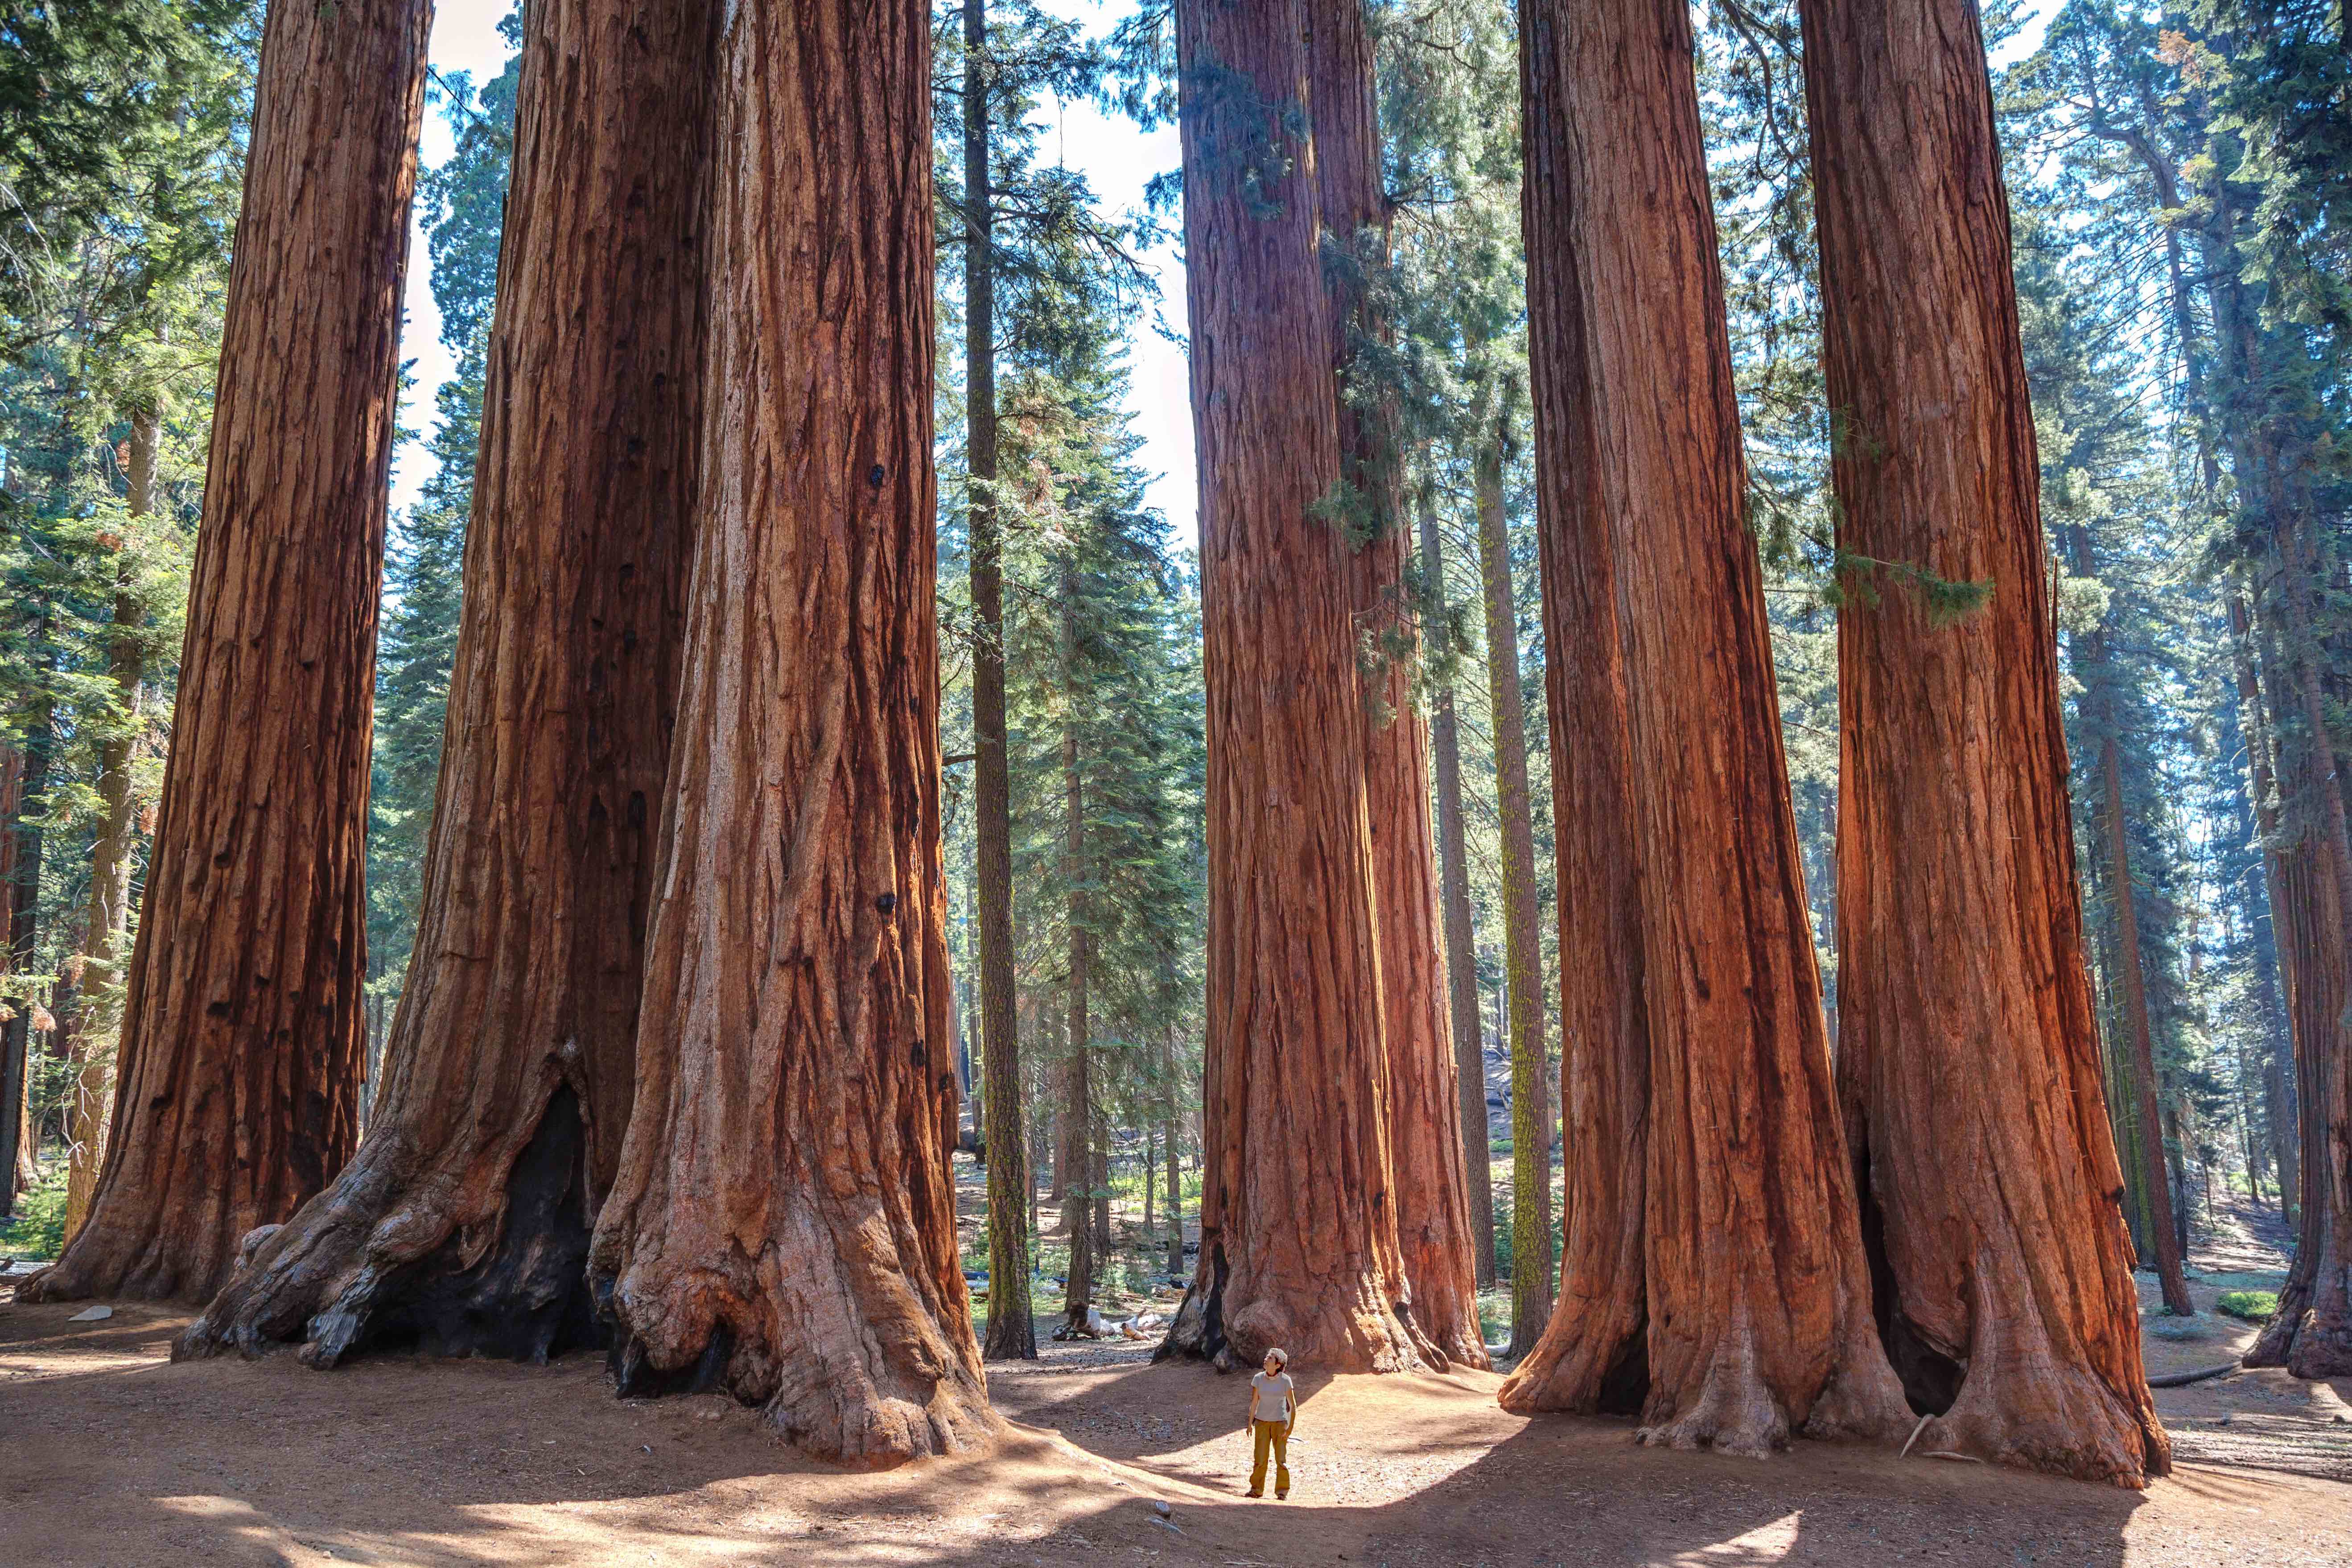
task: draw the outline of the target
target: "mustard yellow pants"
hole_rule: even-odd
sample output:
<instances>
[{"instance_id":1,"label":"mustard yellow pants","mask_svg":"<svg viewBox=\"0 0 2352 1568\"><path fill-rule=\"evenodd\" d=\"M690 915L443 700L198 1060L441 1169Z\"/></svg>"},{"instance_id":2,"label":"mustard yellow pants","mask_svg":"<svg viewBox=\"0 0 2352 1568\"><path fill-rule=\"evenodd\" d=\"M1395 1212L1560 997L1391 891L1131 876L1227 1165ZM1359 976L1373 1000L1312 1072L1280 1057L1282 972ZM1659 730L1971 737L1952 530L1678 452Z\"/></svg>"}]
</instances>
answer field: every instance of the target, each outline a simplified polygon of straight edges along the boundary
<instances>
[{"instance_id":1,"label":"mustard yellow pants","mask_svg":"<svg viewBox=\"0 0 2352 1568\"><path fill-rule=\"evenodd\" d=\"M1290 1487L1290 1474L1286 1466L1286 1443L1289 1431L1289 1422L1282 1420L1256 1420L1252 1423L1254 1430L1254 1459L1250 1483L1251 1493L1255 1494L1263 1492L1270 1448L1276 1467L1276 1492L1277 1497L1286 1496Z\"/></svg>"}]
</instances>

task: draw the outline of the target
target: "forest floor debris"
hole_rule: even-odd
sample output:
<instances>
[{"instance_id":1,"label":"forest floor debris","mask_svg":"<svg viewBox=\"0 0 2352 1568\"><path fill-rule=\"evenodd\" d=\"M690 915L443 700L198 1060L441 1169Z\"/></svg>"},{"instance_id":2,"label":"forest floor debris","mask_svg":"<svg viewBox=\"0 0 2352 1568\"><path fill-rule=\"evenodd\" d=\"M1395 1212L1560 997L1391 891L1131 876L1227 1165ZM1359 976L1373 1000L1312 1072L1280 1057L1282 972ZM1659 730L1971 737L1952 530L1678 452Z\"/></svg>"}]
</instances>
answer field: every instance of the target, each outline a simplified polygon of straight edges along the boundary
<instances>
[{"instance_id":1,"label":"forest floor debris","mask_svg":"<svg viewBox=\"0 0 2352 1568\"><path fill-rule=\"evenodd\" d=\"M1119 1341L1045 1347L1039 1363L991 1369L996 1404L1018 1426L999 1450L871 1476L817 1467L767 1440L751 1412L709 1397L625 1402L611 1397L597 1357L569 1356L548 1367L381 1355L319 1374L289 1356L169 1364L168 1343L183 1315L126 1303L105 1323L69 1323L70 1307L0 1305L0 1558L47 1565L210 1563L288 1564L962 1563L1050 1568L1084 1563L1642 1564L1721 1568L1782 1563L1858 1568L1901 1563L2084 1568L2336 1568L2352 1560L2352 1486L2312 1476L2347 1473L2352 1429L2326 1419L2352 1385L2299 1385L2252 1373L2158 1396L2190 1462L2145 1494L1864 1448L1803 1444L1769 1463L1634 1448L1623 1421L1514 1417L1494 1405L1492 1375L1324 1379L1304 1373L1290 1502L1245 1501L1244 1381L1191 1364L1150 1365L1148 1348Z\"/></svg>"}]
</instances>

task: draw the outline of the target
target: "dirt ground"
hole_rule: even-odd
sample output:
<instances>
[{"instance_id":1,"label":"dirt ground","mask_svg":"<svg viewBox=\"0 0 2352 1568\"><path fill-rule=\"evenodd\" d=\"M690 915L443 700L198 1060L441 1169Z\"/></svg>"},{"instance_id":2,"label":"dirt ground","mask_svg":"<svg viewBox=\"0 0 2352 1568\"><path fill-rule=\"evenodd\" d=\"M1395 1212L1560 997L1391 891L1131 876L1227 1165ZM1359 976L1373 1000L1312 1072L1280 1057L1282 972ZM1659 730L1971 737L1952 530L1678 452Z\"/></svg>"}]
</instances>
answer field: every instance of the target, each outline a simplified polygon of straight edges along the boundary
<instances>
[{"instance_id":1,"label":"dirt ground","mask_svg":"<svg viewBox=\"0 0 2352 1568\"><path fill-rule=\"evenodd\" d=\"M2266 1447L2217 1465L2202 1447L2221 1413L2246 1423L2268 1385L2210 1384L2160 1397L2190 1462L2145 1494L1862 1448L1804 1445L1766 1462L1636 1449L1622 1421L1510 1417L1492 1403L1493 1376L1303 1379L1290 1501L1244 1500L1244 1383L1195 1366L1150 1367L1136 1346L1052 1345L1039 1364L992 1372L994 1398L1015 1426L997 1450L870 1476L817 1467L763 1437L751 1414L717 1397L626 1403L611 1396L596 1358L573 1356L549 1367L387 1357L315 1373L289 1356L170 1365L165 1352L181 1315L126 1305L106 1322L71 1324L72 1306L0 1306L0 1558L9 1564L1152 1563L1175 1565L1629 1563L1692 1565L1949 1563L2257 1568L2352 1563L2352 1485L2275 1468ZM2305 1413L2328 1468L2343 1475L2352 1428Z\"/></svg>"}]
</instances>

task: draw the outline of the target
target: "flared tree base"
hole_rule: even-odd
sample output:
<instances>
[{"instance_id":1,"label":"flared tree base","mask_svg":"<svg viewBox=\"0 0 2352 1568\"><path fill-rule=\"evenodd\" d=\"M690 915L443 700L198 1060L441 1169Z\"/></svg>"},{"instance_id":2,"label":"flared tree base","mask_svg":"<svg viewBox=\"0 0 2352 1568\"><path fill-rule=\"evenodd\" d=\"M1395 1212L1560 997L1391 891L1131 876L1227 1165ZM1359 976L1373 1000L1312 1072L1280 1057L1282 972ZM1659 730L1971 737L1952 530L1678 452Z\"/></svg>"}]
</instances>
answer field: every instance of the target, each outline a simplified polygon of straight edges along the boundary
<instances>
[{"instance_id":1,"label":"flared tree base","mask_svg":"<svg viewBox=\"0 0 2352 1568\"><path fill-rule=\"evenodd\" d=\"M340 1180L285 1225L256 1233L234 1279L173 1344L175 1361L235 1352L249 1356L299 1342L305 1363L324 1370L369 1350L413 1350L449 1356L479 1355L541 1363L565 1351L601 1347L605 1340L584 1279L592 1221L586 1190L586 1138L578 1100L568 1083L556 1086L534 1132L506 1174L502 1209L416 1159L395 1135L371 1142ZM482 1225L496 1225L496 1241L483 1249L472 1234ZM467 1215L491 1215L469 1226Z\"/></svg>"}]
</instances>

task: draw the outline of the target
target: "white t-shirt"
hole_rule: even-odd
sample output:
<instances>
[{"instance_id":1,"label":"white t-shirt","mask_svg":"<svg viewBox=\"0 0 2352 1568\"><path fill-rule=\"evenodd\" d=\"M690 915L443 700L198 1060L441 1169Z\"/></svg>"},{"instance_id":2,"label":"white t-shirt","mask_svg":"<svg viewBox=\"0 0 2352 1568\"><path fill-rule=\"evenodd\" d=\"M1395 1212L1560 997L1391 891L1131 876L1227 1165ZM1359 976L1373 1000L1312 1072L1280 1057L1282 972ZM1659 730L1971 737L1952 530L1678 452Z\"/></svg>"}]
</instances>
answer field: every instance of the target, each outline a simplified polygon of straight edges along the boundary
<instances>
[{"instance_id":1,"label":"white t-shirt","mask_svg":"<svg viewBox=\"0 0 2352 1568\"><path fill-rule=\"evenodd\" d=\"M1256 1397L1255 1419L1261 1421L1287 1422L1290 1418L1289 1401L1294 1392L1292 1380L1286 1371L1270 1375L1262 1370L1253 1375L1252 1386Z\"/></svg>"}]
</instances>

